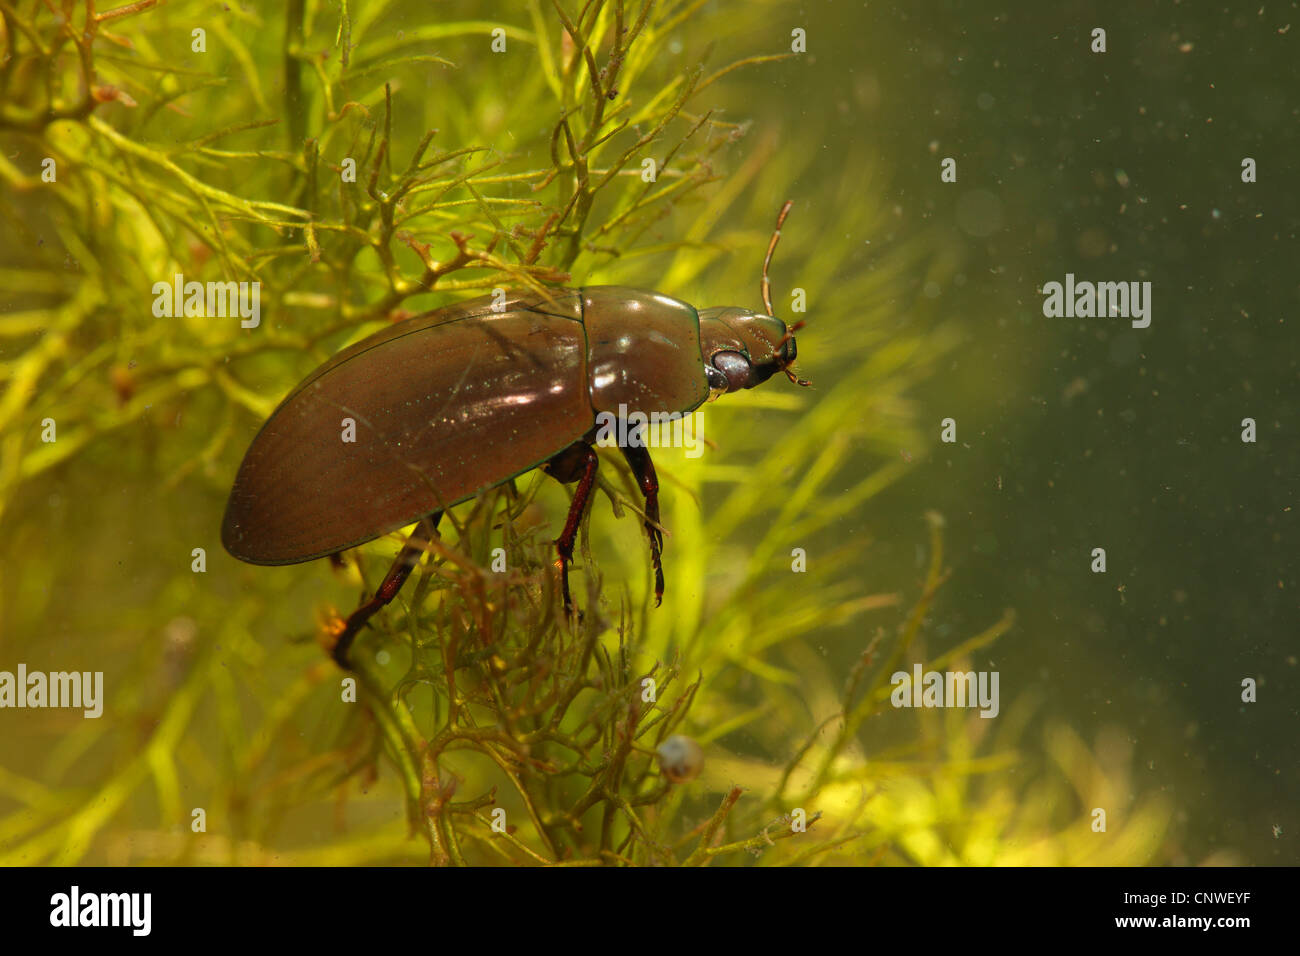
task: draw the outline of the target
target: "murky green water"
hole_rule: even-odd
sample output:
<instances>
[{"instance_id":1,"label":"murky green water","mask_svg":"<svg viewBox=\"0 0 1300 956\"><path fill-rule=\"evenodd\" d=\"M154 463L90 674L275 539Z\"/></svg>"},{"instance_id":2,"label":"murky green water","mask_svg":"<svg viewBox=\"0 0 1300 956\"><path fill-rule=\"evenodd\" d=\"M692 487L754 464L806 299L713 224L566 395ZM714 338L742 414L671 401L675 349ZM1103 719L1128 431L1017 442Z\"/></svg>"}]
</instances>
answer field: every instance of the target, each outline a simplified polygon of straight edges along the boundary
<instances>
[{"instance_id":1,"label":"murky green water","mask_svg":"<svg viewBox=\"0 0 1300 956\"><path fill-rule=\"evenodd\" d=\"M1133 5L1101 15L1090 6L950 4L908 5L906 14L873 5L845 25L838 10L817 11L815 62L782 113L791 135L814 115L829 118L829 136L816 142L818 177L834 175L863 143L894 170L882 199L896 212L889 233L928 233L948 262L921 290L926 313L956 322L965 341L923 391L927 424L954 417L958 436L844 531L876 536L868 579L885 579L918 560L908 542L921 508L934 506L948 516L954 574L933 616L958 629L1009 605L1020 611L1016 631L989 655L1003 674L1003 694L1025 693L1088 735L1109 724L1121 726L1137 761L1134 786L1159 789L1177 801L1190 862L1225 847L1256 863L1295 863L1299 781L1296 492L1300 487L1297 242L1296 34L1282 8L1191 9L1174 3ZM1039 288L1068 274L1082 280L1151 282L1152 314L1147 329L1120 318L1046 318ZM957 159L957 182L939 183L943 157ZM1093 28L1106 28L1107 53L1090 52ZM1106 573L1090 572L1092 548L1106 549ZM1241 702L1246 677L1259 683L1258 702ZM1241 182L1245 157L1258 164L1257 182ZM835 210L827 205L815 214L834 233ZM1256 442L1242 443L1244 418L1256 422ZM890 235L861 236L879 253Z\"/></svg>"}]
</instances>

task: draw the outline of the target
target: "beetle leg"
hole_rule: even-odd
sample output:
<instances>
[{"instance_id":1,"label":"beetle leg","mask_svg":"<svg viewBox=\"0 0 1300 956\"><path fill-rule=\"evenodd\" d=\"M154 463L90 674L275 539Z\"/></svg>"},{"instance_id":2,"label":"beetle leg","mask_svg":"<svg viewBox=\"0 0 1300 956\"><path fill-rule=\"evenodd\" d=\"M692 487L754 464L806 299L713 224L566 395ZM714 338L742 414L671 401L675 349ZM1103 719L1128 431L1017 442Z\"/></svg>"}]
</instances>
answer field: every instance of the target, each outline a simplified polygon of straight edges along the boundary
<instances>
[{"instance_id":1,"label":"beetle leg","mask_svg":"<svg viewBox=\"0 0 1300 956\"><path fill-rule=\"evenodd\" d=\"M424 542L433 538L443 511L436 511L419 522L409 537L372 598L358 608L348 617L332 651L335 661L345 670L351 669L348 657L350 647L359 631L374 614L393 600L424 552Z\"/></svg>"},{"instance_id":2,"label":"beetle leg","mask_svg":"<svg viewBox=\"0 0 1300 956\"><path fill-rule=\"evenodd\" d=\"M594 487L599 460L596 450L586 441L578 441L555 456L542 467L545 471L563 483L578 482L562 534L556 541L561 567L562 596L566 615L571 615L573 610L568 581L568 571L580 522Z\"/></svg>"},{"instance_id":3,"label":"beetle leg","mask_svg":"<svg viewBox=\"0 0 1300 956\"><path fill-rule=\"evenodd\" d=\"M662 532L659 527L658 480L648 449L642 445L620 445L620 449L629 465L645 498L646 529L650 539L652 562L655 575L655 586L656 606L660 605L664 590L664 578L661 559L663 544Z\"/></svg>"}]
</instances>

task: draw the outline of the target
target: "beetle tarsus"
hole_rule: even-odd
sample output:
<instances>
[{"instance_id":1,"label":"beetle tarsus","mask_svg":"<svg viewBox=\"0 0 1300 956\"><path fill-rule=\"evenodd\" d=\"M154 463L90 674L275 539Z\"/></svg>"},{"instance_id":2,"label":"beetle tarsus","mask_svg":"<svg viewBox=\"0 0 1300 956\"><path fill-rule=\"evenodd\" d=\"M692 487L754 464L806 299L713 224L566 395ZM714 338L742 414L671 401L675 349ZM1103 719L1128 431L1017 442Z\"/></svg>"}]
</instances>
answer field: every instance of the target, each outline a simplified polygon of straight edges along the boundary
<instances>
[{"instance_id":1,"label":"beetle tarsus","mask_svg":"<svg viewBox=\"0 0 1300 956\"><path fill-rule=\"evenodd\" d=\"M349 658L350 648L357 635L371 617L394 599L418 562L420 556L425 550L424 544L435 534L442 512L438 511L419 522L399 553L373 597L355 610L347 619L333 647L332 655L337 664L345 670L352 670Z\"/></svg>"},{"instance_id":2,"label":"beetle tarsus","mask_svg":"<svg viewBox=\"0 0 1300 956\"><path fill-rule=\"evenodd\" d=\"M660 606L665 587L661 556L663 547L663 536L659 526L660 520L658 497L659 484L652 460L646 447L639 445L621 447L622 452L630 467L645 498L645 526L650 540L652 563L655 576L655 607Z\"/></svg>"}]
</instances>

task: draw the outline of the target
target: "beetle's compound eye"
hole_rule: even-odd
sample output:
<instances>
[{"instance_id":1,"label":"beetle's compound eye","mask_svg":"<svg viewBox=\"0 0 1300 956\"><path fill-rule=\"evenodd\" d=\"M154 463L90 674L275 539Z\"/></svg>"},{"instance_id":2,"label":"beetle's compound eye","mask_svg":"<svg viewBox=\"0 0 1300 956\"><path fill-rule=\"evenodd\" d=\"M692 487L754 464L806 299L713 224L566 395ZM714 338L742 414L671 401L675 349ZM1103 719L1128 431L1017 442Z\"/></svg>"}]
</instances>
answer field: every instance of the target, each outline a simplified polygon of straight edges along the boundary
<instances>
[{"instance_id":1,"label":"beetle's compound eye","mask_svg":"<svg viewBox=\"0 0 1300 956\"><path fill-rule=\"evenodd\" d=\"M711 361L714 370L720 372L726 383L726 391L730 392L752 387L762 381L755 373L754 367L746 356L736 351L723 350L714 354Z\"/></svg>"}]
</instances>

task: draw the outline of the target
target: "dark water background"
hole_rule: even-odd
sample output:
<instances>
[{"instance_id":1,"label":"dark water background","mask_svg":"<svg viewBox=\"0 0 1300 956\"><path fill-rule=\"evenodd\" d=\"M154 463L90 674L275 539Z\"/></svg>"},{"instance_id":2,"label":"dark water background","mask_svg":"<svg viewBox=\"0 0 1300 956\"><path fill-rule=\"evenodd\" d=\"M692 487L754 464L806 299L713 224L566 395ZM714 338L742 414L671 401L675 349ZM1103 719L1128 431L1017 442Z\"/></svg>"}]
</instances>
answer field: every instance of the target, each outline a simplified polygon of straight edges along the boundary
<instances>
[{"instance_id":1,"label":"dark water background","mask_svg":"<svg viewBox=\"0 0 1300 956\"><path fill-rule=\"evenodd\" d=\"M1300 366L1297 91L1300 10L1276 5L945 4L808 5L811 64L770 103L792 137L812 113L836 117L806 184L836 173L865 141L893 171L883 202L894 207L899 237L925 232L956 263L951 276L916 280L935 313L958 321L966 337L942 375L922 388L927 423L955 417L959 436L841 532L871 534L876 542L864 582L884 589L917 573L920 512L931 506L945 514L953 575L932 616L960 634L975 633L1007 606L1018 610L1017 627L987 654L1001 672L1004 701L1026 692L1042 701L1040 715L1064 717L1088 740L1101 727L1118 723L1134 745L1135 789L1163 791L1175 801L1187 861L1230 847L1254 863L1296 863L1300 825L1300 676L1297 671ZM1120 318L1045 318L1039 288L1069 272L1079 280L1152 282L1152 322L1143 330ZM939 161L957 158L958 182L940 183ZM1256 184L1241 182L1241 160L1249 155L1259 164ZM1107 53L1089 51L1092 28L1107 30ZM1241 703L1241 680L1258 681L1258 703ZM1094 547L1107 549L1107 573L1089 571ZM1257 421L1257 443L1240 441L1245 417ZM862 267L890 243L872 235ZM836 210L828 205L815 212L832 232Z\"/></svg>"}]
</instances>

